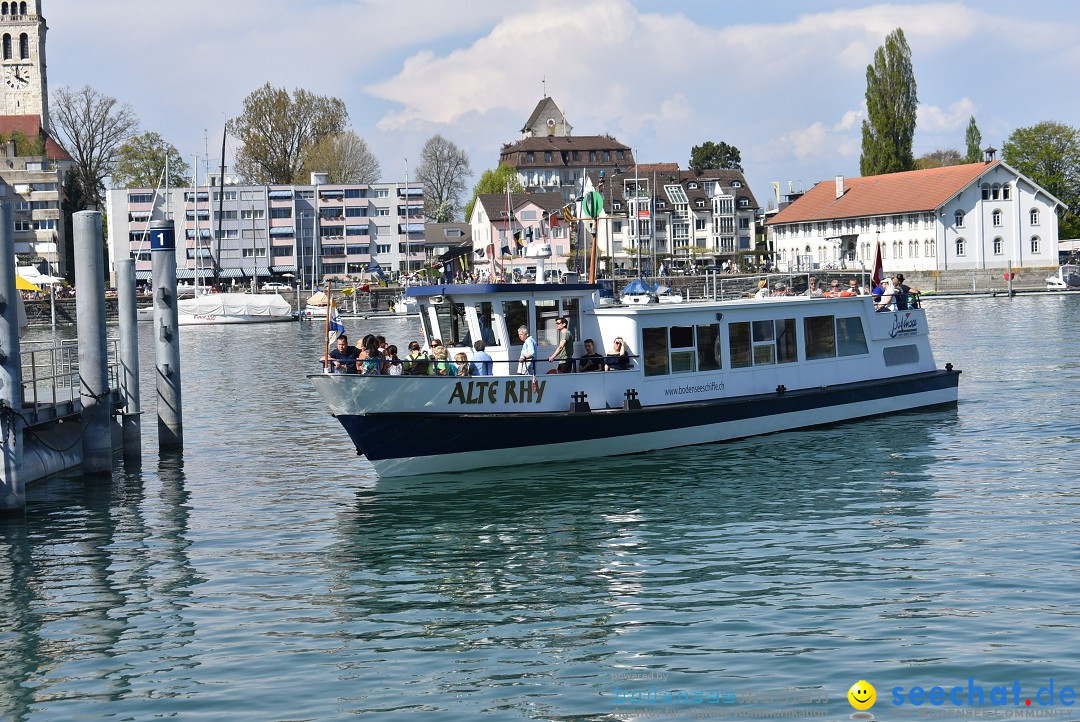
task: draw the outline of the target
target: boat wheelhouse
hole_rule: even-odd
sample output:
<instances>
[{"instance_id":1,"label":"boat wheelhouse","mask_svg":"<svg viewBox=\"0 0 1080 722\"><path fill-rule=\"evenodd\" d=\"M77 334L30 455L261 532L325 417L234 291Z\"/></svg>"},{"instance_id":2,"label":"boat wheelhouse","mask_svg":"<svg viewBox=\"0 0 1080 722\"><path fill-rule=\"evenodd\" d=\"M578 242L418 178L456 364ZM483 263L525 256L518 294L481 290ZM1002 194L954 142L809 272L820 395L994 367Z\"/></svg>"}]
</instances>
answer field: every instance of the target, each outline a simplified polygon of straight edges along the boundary
<instances>
[{"instance_id":1,"label":"boat wheelhouse","mask_svg":"<svg viewBox=\"0 0 1080 722\"><path fill-rule=\"evenodd\" d=\"M427 343L439 338L451 360L460 351L472 358L474 341L482 338L493 361L494 376L390 376L316 373L310 377L331 411L382 478L641 452L854 420L889 413L956 402L959 371L936 368L922 308L876 314L871 297L815 298L803 296L641 305L606 305L596 284L466 284L409 288L409 295L416 298ZM587 338L601 354L621 338L629 350L628 364L607 363L608 370L559 374L549 358L557 346L557 317L566 317L574 342L573 356L580 360ZM516 331L524 325L538 345L536 373L517 373L522 344Z\"/></svg>"}]
</instances>

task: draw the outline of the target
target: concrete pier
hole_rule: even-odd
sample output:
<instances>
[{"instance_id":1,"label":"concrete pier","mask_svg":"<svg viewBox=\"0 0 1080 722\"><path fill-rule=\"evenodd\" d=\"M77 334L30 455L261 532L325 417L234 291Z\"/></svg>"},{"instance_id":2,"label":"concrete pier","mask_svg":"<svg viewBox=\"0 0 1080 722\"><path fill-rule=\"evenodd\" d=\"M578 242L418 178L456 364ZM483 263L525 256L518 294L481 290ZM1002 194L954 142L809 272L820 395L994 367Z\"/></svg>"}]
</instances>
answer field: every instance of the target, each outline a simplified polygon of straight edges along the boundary
<instances>
[{"instance_id":1,"label":"concrete pier","mask_svg":"<svg viewBox=\"0 0 1080 722\"><path fill-rule=\"evenodd\" d=\"M82 468L85 473L109 473L112 467L111 408L106 397L109 393L108 360L106 341L102 217L100 211L81 211L73 214L74 246L76 287L78 291L77 302L80 396L82 402L83 450Z\"/></svg>"},{"instance_id":2,"label":"concrete pier","mask_svg":"<svg viewBox=\"0 0 1080 722\"><path fill-rule=\"evenodd\" d=\"M122 416L123 447L125 460L137 460L141 458L141 411L138 348L138 328L134 258L120 259L114 264L116 273L120 344L119 348L120 386L124 396L124 408Z\"/></svg>"},{"instance_id":3,"label":"concrete pier","mask_svg":"<svg viewBox=\"0 0 1080 722\"><path fill-rule=\"evenodd\" d=\"M181 386L177 299L176 286L175 229L172 220L150 221L151 260L154 295L153 334L155 349L159 449L180 449L183 445L182 399Z\"/></svg>"},{"instance_id":4,"label":"concrete pier","mask_svg":"<svg viewBox=\"0 0 1080 722\"><path fill-rule=\"evenodd\" d=\"M15 279L16 267L14 236L13 208L10 201L4 201L0 206L0 437L2 441L0 465L0 515L21 515L25 508L25 478L19 470L23 444L21 359L20 354L17 294Z\"/></svg>"}]
</instances>

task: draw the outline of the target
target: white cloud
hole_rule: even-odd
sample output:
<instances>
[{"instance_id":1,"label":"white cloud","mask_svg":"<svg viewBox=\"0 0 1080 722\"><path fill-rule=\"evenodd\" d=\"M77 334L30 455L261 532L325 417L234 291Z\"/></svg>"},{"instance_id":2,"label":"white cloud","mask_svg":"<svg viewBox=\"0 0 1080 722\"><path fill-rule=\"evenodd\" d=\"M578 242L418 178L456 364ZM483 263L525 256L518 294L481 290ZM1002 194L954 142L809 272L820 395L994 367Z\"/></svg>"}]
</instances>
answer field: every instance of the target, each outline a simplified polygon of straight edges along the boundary
<instances>
[{"instance_id":1,"label":"white cloud","mask_svg":"<svg viewBox=\"0 0 1080 722\"><path fill-rule=\"evenodd\" d=\"M928 132L953 131L967 127L970 118L975 115L975 103L969 98L965 97L951 104L945 110L933 105L919 104L917 111L917 128L921 131Z\"/></svg>"}]
</instances>

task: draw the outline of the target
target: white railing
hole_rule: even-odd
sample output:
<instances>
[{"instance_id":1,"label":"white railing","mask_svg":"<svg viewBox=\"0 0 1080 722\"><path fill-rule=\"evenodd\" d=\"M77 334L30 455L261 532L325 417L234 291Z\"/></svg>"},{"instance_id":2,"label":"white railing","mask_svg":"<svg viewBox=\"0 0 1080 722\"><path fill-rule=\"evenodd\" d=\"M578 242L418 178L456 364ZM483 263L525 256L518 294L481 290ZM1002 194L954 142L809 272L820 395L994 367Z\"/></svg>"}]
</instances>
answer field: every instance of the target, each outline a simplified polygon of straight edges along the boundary
<instances>
[{"instance_id":1,"label":"white railing","mask_svg":"<svg viewBox=\"0 0 1080 722\"><path fill-rule=\"evenodd\" d=\"M31 346L21 351L23 401L26 406L53 405L81 400L77 340L63 340L57 345L44 345L49 342L24 342L22 346ZM109 390L120 389L120 364L118 358L118 339L107 339L107 345Z\"/></svg>"}]
</instances>

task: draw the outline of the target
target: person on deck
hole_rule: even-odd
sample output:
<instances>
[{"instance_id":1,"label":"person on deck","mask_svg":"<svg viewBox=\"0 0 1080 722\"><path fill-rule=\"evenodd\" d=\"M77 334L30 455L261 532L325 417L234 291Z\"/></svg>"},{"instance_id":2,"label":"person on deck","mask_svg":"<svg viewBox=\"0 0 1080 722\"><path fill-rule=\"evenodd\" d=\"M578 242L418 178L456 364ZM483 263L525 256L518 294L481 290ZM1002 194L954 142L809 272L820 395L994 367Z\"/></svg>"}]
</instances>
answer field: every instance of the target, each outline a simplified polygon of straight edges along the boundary
<instances>
[{"instance_id":1,"label":"person on deck","mask_svg":"<svg viewBox=\"0 0 1080 722\"><path fill-rule=\"evenodd\" d=\"M584 355L579 359L578 368L580 372L589 372L600 371L603 367L603 357L595 351L595 345L593 339L586 339L584 342Z\"/></svg>"},{"instance_id":2,"label":"person on deck","mask_svg":"<svg viewBox=\"0 0 1080 722\"><path fill-rule=\"evenodd\" d=\"M418 342L414 341L409 344L409 352L403 364L403 375L430 375L431 372L430 363L426 354L422 351Z\"/></svg>"},{"instance_id":3,"label":"person on deck","mask_svg":"<svg viewBox=\"0 0 1080 722\"><path fill-rule=\"evenodd\" d=\"M612 351L605 359L605 371L625 370L630 367L629 350L621 336L614 339Z\"/></svg>"},{"instance_id":4,"label":"person on deck","mask_svg":"<svg viewBox=\"0 0 1080 722\"><path fill-rule=\"evenodd\" d=\"M471 361L471 375L476 376L489 376L493 375L493 359L486 351L486 345L484 341L480 340L474 344L475 352Z\"/></svg>"},{"instance_id":5,"label":"person on deck","mask_svg":"<svg viewBox=\"0 0 1080 722\"><path fill-rule=\"evenodd\" d=\"M560 373L571 373L574 369L573 358L574 337L568 330L568 320L564 317L558 317L555 321L559 342L555 350L547 361L557 363L557 371Z\"/></svg>"},{"instance_id":6,"label":"person on deck","mask_svg":"<svg viewBox=\"0 0 1080 722\"><path fill-rule=\"evenodd\" d=\"M359 351L356 347L349 345L348 340L346 335L342 334L337 337L336 342L336 347L329 352L331 367L333 373L357 373L357 360L359 355Z\"/></svg>"},{"instance_id":7,"label":"person on deck","mask_svg":"<svg viewBox=\"0 0 1080 722\"><path fill-rule=\"evenodd\" d=\"M518 328L518 336L522 343L522 349L519 355L519 360L518 373L524 375L535 375L535 360L537 349L536 341L531 336L527 327L523 325Z\"/></svg>"}]
</instances>

